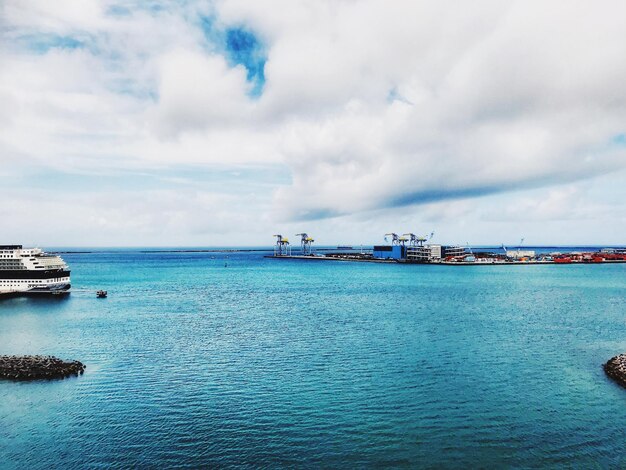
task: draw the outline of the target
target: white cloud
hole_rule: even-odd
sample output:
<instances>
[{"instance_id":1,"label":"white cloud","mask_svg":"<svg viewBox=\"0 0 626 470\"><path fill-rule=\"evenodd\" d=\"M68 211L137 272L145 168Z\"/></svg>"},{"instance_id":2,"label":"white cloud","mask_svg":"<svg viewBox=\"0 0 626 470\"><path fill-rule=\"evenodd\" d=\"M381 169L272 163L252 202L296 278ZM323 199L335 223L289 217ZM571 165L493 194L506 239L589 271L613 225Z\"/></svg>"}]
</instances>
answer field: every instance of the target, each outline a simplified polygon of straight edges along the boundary
<instances>
[{"instance_id":1,"label":"white cloud","mask_svg":"<svg viewBox=\"0 0 626 470\"><path fill-rule=\"evenodd\" d=\"M21 0L3 2L3 14L7 26L15 28L45 30L46 32L65 33L69 30L79 31L88 30L98 26L102 23L103 4L95 0L60 0L53 2L48 2L37 0Z\"/></svg>"},{"instance_id":2,"label":"white cloud","mask_svg":"<svg viewBox=\"0 0 626 470\"><path fill-rule=\"evenodd\" d=\"M289 168L292 182L275 186L274 210L251 199L247 204L269 224L337 216L358 224L359 217L378 217L380 209L400 207L399 213L421 214L420 220L435 220L441 206L455 213L467 209L467 198L519 189L519 207L531 207L522 190L574 183L626 168L626 146L613 140L626 132L626 46L626 7L619 1L606 1L601 8L589 1L573 2L431 2L335 1L221 0L214 2L164 3L160 9L130 7L122 14L111 14L112 2L80 1L49 2L8 0L3 6L5 48L0 54L0 124L5 128L0 141L1 161L61 168L73 172L102 172L189 164L233 168L280 164ZM224 55L223 45L211 43L201 29L201 16L214 17L214 28L243 27L257 35L267 53L263 94L253 98L243 65L234 66ZM534 214L559 212L576 198L557 188ZM189 218L202 209L189 193L190 203L186 205ZM59 38L75 38L82 46L67 48ZM337 221L315 222L330 229ZM130 230L141 230L122 217Z\"/></svg>"},{"instance_id":3,"label":"white cloud","mask_svg":"<svg viewBox=\"0 0 626 470\"><path fill-rule=\"evenodd\" d=\"M247 89L246 72L244 66L229 67L224 57L216 54L208 56L200 52L191 52L178 50L170 53L159 60L158 103L155 113L154 129L157 136L171 137L182 131L203 130L207 128L219 128L227 131L234 126L243 126L243 120L249 115L253 108L246 94Z\"/></svg>"},{"instance_id":4,"label":"white cloud","mask_svg":"<svg viewBox=\"0 0 626 470\"><path fill-rule=\"evenodd\" d=\"M61 193L44 190L4 190L4 196L13 203L0 205L0 221L19 221L26 213L29 220L36 220L36 226L45 227L44 231L33 230L33 225L27 222L8 227L2 226L3 238L25 243L64 246L75 244L93 246L133 245L150 246L172 244L211 246L225 246L232 237L249 230L248 221L255 216L256 208L246 203L251 194L232 195L222 194L206 190L189 189L177 190L171 189L135 191L130 188L113 193L103 192L89 192L78 196L75 192ZM261 239L272 229L265 224L252 233Z\"/></svg>"}]
</instances>

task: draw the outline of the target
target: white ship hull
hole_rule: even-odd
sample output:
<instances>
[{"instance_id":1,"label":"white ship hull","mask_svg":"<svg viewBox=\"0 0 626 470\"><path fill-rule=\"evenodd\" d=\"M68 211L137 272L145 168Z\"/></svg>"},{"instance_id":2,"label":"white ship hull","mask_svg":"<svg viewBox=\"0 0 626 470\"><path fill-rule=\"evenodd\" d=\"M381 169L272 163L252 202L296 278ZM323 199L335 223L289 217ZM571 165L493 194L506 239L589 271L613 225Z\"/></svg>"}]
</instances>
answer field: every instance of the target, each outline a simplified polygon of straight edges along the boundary
<instances>
[{"instance_id":1,"label":"white ship hull","mask_svg":"<svg viewBox=\"0 0 626 470\"><path fill-rule=\"evenodd\" d=\"M21 245L0 245L0 294L60 294L69 292L71 286L70 271L67 265L60 257L46 254L39 249L23 249Z\"/></svg>"},{"instance_id":2,"label":"white ship hull","mask_svg":"<svg viewBox=\"0 0 626 470\"><path fill-rule=\"evenodd\" d=\"M60 281L38 283L29 281L14 280L0 279L0 294L14 293L51 294L68 292L71 288L70 277L62 278Z\"/></svg>"}]
</instances>

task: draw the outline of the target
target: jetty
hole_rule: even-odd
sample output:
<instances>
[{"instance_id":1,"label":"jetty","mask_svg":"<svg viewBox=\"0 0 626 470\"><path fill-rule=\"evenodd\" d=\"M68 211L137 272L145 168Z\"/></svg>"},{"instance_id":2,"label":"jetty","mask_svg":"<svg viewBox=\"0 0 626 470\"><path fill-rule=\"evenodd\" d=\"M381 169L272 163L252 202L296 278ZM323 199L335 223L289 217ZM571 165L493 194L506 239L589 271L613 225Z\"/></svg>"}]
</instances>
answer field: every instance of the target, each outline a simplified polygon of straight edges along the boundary
<instances>
[{"instance_id":1,"label":"jetty","mask_svg":"<svg viewBox=\"0 0 626 470\"><path fill-rule=\"evenodd\" d=\"M612 379L622 386L626 388L626 354L621 354L610 359L603 367L606 374Z\"/></svg>"},{"instance_id":2,"label":"jetty","mask_svg":"<svg viewBox=\"0 0 626 470\"><path fill-rule=\"evenodd\" d=\"M53 356L33 355L24 356L6 355L0 355L0 379L19 381L50 379L63 379L67 377L82 375L86 367L81 361L64 361Z\"/></svg>"}]
</instances>

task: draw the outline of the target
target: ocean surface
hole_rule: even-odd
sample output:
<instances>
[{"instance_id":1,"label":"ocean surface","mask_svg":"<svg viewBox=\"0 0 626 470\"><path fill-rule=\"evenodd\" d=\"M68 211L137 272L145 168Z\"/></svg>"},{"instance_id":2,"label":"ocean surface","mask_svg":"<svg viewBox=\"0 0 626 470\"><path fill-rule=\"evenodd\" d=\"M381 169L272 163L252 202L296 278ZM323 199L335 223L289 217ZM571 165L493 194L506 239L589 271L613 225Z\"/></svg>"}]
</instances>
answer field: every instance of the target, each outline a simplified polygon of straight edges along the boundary
<instances>
[{"instance_id":1,"label":"ocean surface","mask_svg":"<svg viewBox=\"0 0 626 470\"><path fill-rule=\"evenodd\" d=\"M22 383L0 381L0 468L38 468L281 467L577 467L626 467L626 391L606 378L601 367L606 360L626 350L626 265L430 266L263 259L262 253L176 253L105 250L62 255L72 268L73 293L65 298L16 298L0 300L0 354L50 354L87 363L85 376L58 381ZM107 300L94 297L97 288L110 291Z\"/></svg>"}]
</instances>

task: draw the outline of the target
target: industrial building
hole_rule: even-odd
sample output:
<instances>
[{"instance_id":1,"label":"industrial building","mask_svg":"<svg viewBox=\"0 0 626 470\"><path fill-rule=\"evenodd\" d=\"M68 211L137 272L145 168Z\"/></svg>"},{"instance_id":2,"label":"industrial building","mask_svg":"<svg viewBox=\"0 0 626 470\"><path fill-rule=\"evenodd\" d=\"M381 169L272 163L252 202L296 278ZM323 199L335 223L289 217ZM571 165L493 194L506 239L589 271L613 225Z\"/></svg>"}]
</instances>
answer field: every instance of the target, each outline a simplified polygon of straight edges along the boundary
<instances>
[{"instance_id":1,"label":"industrial building","mask_svg":"<svg viewBox=\"0 0 626 470\"><path fill-rule=\"evenodd\" d=\"M406 259L407 247L402 245L379 245L373 247L373 257L381 259L393 259L397 260Z\"/></svg>"},{"instance_id":2,"label":"industrial building","mask_svg":"<svg viewBox=\"0 0 626 470\"><path fill-rule=\"evenodd\" d=\"M385 236L391 238L391 245L378 245L373 247L373 258L382 259L392 259L400 261L415 263L426 263L439 262L447 258L465 256L465 250L463 247L455 246L444 246L437 244L426 244L432 237L435 233L431 233L430 237L419 237L414 234L410 233L399 236L394 233L389 233Z\"/></svg>"},{"instance_id":3,"label":"industrial building","mask_svg":"<svg viewBox=\"0 0 626 470\"><path fill-rule=\"evenodd\" d=\"M428 262L438 262L445 259L465 256L465 248L458 246L444 246L436 244L429 244L431 245L416 246L408 247L406 259L410 262L419 262L423 263Z\"/></svg>"},{"instance_id":4,"label":"industrial building","mask_svg":"<svg viewBox=\"0 0 626 470\"><path fill-rule=\"evenodd\" d=\"M421 246L412 246L408 248L407 253L407 261L414 262L428 262L437 261L441 260L442 249L442 245L423 245Z\"/></svg>"}]
</instances>

